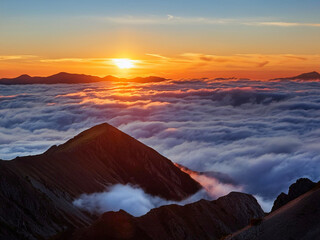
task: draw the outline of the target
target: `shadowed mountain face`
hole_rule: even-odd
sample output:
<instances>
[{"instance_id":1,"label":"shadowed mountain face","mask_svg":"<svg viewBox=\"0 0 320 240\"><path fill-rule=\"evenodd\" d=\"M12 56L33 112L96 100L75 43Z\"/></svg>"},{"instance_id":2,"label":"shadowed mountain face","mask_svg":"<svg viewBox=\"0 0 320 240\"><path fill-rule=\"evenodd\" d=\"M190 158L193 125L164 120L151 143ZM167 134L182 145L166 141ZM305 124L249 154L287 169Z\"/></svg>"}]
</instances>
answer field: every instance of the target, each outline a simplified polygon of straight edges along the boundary
<instances>
[{"instance_id":1,"label":"shadowed mountain face","mask_svg":"<svg viewBox=\"0 0 320 240\"><path fill-rule=\"evenodd\" d=\"M53 146L48 151L43 154L35 156L18 158L6 164L16 167L22 174L27 176L40 182L44 182L51 187L65 192L75 197L83 193L92 193L102 191L109 185L118 183L125 184L129 183L137 185L144 189L147 193L171 200L181 200L194 193L200 189L200 185L174 165L171 161L164 157L154 150L108 124L101 124L83 132L67 142L59 146Z\"/></svg>"},{"instance_id":2,"label":"shadowed mountain face","mask_svg":"<svg viewBox=\"0 0 320 240\"><path fill-rule=\"evenodd\" d=\"M0 163L0 240L13 239L35 239L40 236L47 238L59 232L64 230L71 225L68 221L73 221L73 225L78 225L77 220L67 215L63 216L62 212L57 210L54 202L44 193L33 187L29 179L22 176ZM81 226L80 221L78 226Z\"/></svg>"},{"instance_id":3,"label":"shadowed mountain face","mask_svg":"<svg viewBox=\"0 0 320 240\"><path fill-rule=\"evenodd\" d=\"M225 239L232 240L281 240L285 239L292 240L312 240L319 239L320 233L320 184L318 183L310 190L292 200L278 209L274 211L264 218L254 224L243 229L238 232L233 234ZM294 191L296 190L301 193L299 189L304 189L308 188L310 183L304 179L298 181L290 187L290 191ZM302 187L303 183L306 186ZM298 182L299 188L297 186Z\"/></svg>"},{"instance_id":4,"label":"shadowed mountain face","mask_svg":"<svg viewBox=\"0 0 320 240\"><path fill-rule=\"evenodd\" d=\"M73 235L72 239L77 240L88 240L92 239L101 240L105 239L148 240L164 240L162 239L173 240L187 239L191 240L212 239L219 239L247 225L252 218L260 218L264 216L263 211L255 199L250 195L233 192L214 201L201 200L197 202L183 206L173 205L164 206L153 210L141 217L134 217L123 211L115 212L108 212L104 214L95 222L89 227L79 230ZM70 240L70 235L65 238Z\"/></svg>"},{"instance_id":5,"label":"shadowed mountain face","mask_svg":"<svg viewBox=\"0 0 320 240\"><path fill-rule=\"evenodd\" d=\"M136 82L140 83L155 82L160 82L166 80L166 79L159 77L152 76L146 77L140 77L129 79L122 78L118 78L113 76L107 76L103 78L98 77L89 75L81 74L73 74L62 72L46 77L37 77L39 76L32 77L25 74L15 78L4 78L0 79L0 84L10 85L17 84L60 84L62 83L67 84L71 84L90 83L107 81L122 82Z\"/></svg>"},{"instance_id":6,"label":"shadowed mountain face","mask_svg":"<svg viewBox=\"0 0 320 240\"><path fill-rule=\"evenodd\" d=\"M0 174L1 178L0 191L0 202L5 204L0 204L1 222L7 223L6 232L18 232L24 240L28 237L32 239L53 235L69 227L76 227L88 225L96 217L87 215L72 205L72 201L81 194L97 192L105 190L106 186L118 183L124 184L128 183L137 185L144 189L147 193L171 200L180 200L200 190L200 185L179 169L169 160L150 148L108 124L101 124L81 133L64 144L52 147L45 153L37 156L20 157L10 161L0 161ZM3 225L0 234L0 240L5 235Z\"/></svg>"}]
</instances>

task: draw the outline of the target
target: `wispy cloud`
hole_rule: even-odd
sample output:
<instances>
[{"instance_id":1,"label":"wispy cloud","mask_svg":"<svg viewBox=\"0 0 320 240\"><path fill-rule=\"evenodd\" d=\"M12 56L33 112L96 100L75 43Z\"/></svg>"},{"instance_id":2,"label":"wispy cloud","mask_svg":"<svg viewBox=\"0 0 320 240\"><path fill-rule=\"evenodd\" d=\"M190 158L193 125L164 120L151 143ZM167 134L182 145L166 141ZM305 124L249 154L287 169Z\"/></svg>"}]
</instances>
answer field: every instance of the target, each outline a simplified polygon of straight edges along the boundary
<instances>
[{"instance_id":1,"label":"wispy cloud","mask_svg":"<svg viewBox=\"0 0 320 240\"><path fill-rule=\"evenodd\" d=\"M235 24L243 22L245 20L226 18L216 18L194 17L185 17L168 14L167 16L147 16L143 17L131 16L120 16L103 18L104 20L112 22L119 24L213 24L229 24L233 23Z\"/></svg>"},{"instance_id":2,"label":"wispy cloud","mask_svg":"<svg viewBox=\"0 0 320 240\"><path fill-rule=\"evenodd\" d=\"M37 56L31 55L3 55L1 56L0 57L0 61L15 60L19 60L28 59L37 58Z\"/></svg>"},{"instance_id":3,"label":"wispy cloud","mask_svg":"<svg viewBox=\"0 0 320 240\"><path fill-rule=\"evenodd\" d=\"M316 27L320 27L320 23L308 23L292 22L258 22L256 23L252 23L255 24L265 26L270 26L287 27Z\"/></svg>"},{"instance_id":4,"label":"wispy cloud","mask_svg":"<svg viewBox=\"0 0 320 240\"><path fill-rule=\"evenodd\" d=\"M49 63L70 62L81 63L110 63L112 62L112 58L47 58L45 59L39 59L40 62Z\"/></svg>"},{"instance_id":5,"label":"wispy cloud","mask_svg":"<svg viewBox=\"0 0 320 240\"><path fill-rule=\"evenodd\" d=\"M168 57L158 54L147 53L146 55L149 56L157 58L166 59L168 59Z\"/></svg>"},{"instance_id":6,"label":"wispy cloud","mask_svg":"<svg viewBox=\"0 0 320 240\"><path fill-rule=\"evenodd\" d=\"M196 17L189 17L177 16L169 14L166 16L147 16L143 17L131 16L124 16L108 17L103 19L113 23L122 24L135 24L139 25L148 24L152 25L155 24L194 24L217 25L237 25L260 26L264 26L287 27L294 27L298 26L303 27L320 27L320 23L314 23L292 22L282 21L266 19L256 18L247 19L243 18L218 18Z\"/></svg>"}]
</instances>

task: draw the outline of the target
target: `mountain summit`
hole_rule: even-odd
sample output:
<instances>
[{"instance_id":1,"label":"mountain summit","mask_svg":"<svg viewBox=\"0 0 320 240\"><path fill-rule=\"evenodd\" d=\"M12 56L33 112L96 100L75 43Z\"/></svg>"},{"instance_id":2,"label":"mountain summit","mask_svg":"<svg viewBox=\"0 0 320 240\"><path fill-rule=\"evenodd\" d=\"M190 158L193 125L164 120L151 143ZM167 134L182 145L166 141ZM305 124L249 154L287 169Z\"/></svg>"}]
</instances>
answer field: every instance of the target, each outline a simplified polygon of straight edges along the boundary
<instances>
[{"instance_id":1,"label":"mountain summit","mask_svg":"<svg viewBox=\"0 0 320 240\"><path fill-rule=\"evenodd\" d=\"M201 189L200 185L187 174L181 171L169 160L154 150L105 122L83 132L61 145L52 147L42 154L34 156L19 157L10 161L0 161L0 202L5 204L0 204L0 239L2 231L16 234L14 229L18 229L19 236L24 239L36 239L38 235L46 237L68 229L89 225L96 217L83 212L72 204L74 199L85 193L93 193L105 191L106 187L115 184L130 184L138 186L150 194L171 200L181 200ZM3 220L1 216L7 216Z\"/></svg>"},{"instance_id":2,"label":"mountain summit","mask_svg":"<svg viewBox=\"0 0 320 240\"><path fill-rule=\"evenodd\" d=\"M46 184L64 191L74 196L84 193L90 193L103 191L106 186L119 183L124 184L132 184L137 185L144 189L147 193L159 196L166 199L176 200L180 200L194 193L200 189L200 185L174 165L171 161L164 157L154 150L108 124L104 123L85 131L63 144L58 146L54 146L41 155L17 158L7 164L14 165L24 174L39 181L44 180Z\"/></svg>"}]
</instances>

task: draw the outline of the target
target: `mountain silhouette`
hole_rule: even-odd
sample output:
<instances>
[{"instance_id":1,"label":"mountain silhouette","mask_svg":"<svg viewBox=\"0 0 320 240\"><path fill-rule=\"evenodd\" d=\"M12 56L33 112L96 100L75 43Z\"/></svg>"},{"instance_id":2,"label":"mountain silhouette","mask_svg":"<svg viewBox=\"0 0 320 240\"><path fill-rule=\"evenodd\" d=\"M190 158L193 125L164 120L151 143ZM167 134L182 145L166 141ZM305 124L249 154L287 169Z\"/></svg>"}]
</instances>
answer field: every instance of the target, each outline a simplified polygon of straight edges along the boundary
<instances>
[{"instance_id":1,"label":"mountain silhouette","mask_svg":"<svg viewBox=\"0 0 320 240\"><path fill-rule=\"evenodd\" d=\"M100 77L82 74L74 74L63 72L62 72L46 77L42 77L38 76L32 77L26 74L24 74L15 78L4 78L0 79L0 84L8 85L25 84L77 84L84 83L105 82L103 81L111 82L109 81L116 82L135 82L140 83L157 82L161 82L167 79L159 77L154 76L144 77L139 77L128 79L124 78L120 78L109 75L105 77L101 78Z\"/></svg>"},{"instance_id":2,"label":"mountain silhouette","mask_svg":"<svg viewBox=\"0 0 320 240\"><path fill-rule=\"evenodd\" d=\"M320 74L318 72L314 71L313 72L305 73L301 74L297 76L283 78L279 78L271 79L272 80L280 80L284 81L295 80L301 80L305 81L314 80L320 80Z\"/></svg>"}]
</instances>

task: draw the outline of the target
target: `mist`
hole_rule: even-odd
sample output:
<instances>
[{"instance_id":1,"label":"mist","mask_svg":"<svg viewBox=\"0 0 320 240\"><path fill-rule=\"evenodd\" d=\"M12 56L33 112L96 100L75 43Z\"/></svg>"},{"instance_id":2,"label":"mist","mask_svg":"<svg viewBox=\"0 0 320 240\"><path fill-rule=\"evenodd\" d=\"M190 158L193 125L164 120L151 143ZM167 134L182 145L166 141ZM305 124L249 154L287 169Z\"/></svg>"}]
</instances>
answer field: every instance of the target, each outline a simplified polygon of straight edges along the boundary
<instances>
[{"instance_id":1,"label":"mist","mask_svg":"<svg viewBox=\"0 0 320 240\"><path fill-rule=\"evenodd\" d=\"M188 198L179 202L175 201L169 201L162 198L145 193L145 191L137 186L131 185L116 184L108 188L104 192L89 194L84 194L72 202L75 206L91 213L97 214L101 214L105 212L112 211L118 211L121 209L125 211L134 216L141 216L147 213L152 209L165 205L174 204L183 205L197 201L201 199L210 199L210 198L205 191L201 190Z\"/></svg>"}]
</instances>

